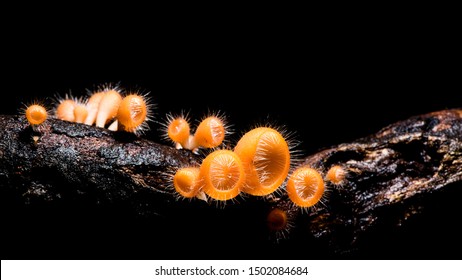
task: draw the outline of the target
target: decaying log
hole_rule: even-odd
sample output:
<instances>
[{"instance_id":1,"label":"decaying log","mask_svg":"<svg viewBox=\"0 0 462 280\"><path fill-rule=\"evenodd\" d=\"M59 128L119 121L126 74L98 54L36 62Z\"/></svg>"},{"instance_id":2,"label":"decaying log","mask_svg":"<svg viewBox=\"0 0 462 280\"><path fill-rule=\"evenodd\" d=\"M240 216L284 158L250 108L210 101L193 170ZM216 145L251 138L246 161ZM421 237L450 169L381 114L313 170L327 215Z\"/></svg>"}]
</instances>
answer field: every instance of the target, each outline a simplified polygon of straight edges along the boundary
<instances>
[{"instance_id":1,"label":"decaying log","mask_svg":"<svg viewBox=\"0 0 462 280\"><path fill-rule=\"evenodd\" d=\"M383 249L391 243L385 241L381 247L380 240L412 222L414 215L434 209L432 205L446 201L455 202L454 194L460 195L462 176L462 109L440 111L413 117L386 127L374 135L326 149L305 158L303 163L317 169L324 175L331 166L339 163L347 172L346 180L340 185L327 184L327 195L321 204L304 212L291 203L283 190L268 198L244 196L224 206L211 201L178 199L171 186L171 176L177 167L200 164L201 157L184 150L179 150L125 133L51 119L34 131L22 116L0 115L0 188L5 237L4 242L10 244L3 252L6 258L41 258L40 252L49 252L52 258L73 258L72 252L84 258L141 258L136 254L144 251L143 258L227 258L228 252L239 249L244 255L236 258L295 258L299 256L287 254L292 250L303 250L302 258L335 257L381 257L380 253L373 254L374 247ZM265 217L275 206L288 212L291 227L281 235L268 231ZM417 253L396 252L395 258L403 256L418 257ZM159 245L168 242L170 250L159 252ZM125 249L134 255L121 254ZM450 222L456 215L448 213Z\"/></svg>"}]
</instances>

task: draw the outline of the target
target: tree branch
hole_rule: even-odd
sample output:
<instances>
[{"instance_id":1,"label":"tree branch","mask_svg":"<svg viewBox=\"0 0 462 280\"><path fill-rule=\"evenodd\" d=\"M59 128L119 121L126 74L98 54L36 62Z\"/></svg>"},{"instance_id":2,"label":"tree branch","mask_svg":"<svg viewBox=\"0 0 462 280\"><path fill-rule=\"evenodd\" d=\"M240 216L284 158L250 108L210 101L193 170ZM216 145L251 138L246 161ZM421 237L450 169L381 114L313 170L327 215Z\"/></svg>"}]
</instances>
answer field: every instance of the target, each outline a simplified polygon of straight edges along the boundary
<instances>
[{"instance_id":1,"label":"tree branch","mask_svg":"<svg viewBox=\"0 0 462 280\"><path fill-rule=\"evenodd\" d=\"M339 186L328 185L328 195L323 204L304 213L290 201L284 191L269 198L245 196L223 207L200 200L178 200L171 186L171 176L177 167L198 164L201 158L185 150L179 150L125 133L51 119L34 131L21 116L0 115L0 189L4 219L8 228L6 240L21 241L19 247L28 259L37 257L37 250L50 250L54 256L68 252L58 245L50 245L54 239L51 233L64 231L69 237L67 245L77 252L91 250L90 258L118 256L119 248L140 252L132 246L143 246L152 252L162 240L169 242L171 251L161 253L160 258L193 258L199 249L223 246L222 256L226 256L226 246L254 246L256 253L245 257L280 257L280 253L297 248L304 248L322 256L362 256L373 253L366 248L373 243L376 249L383 235L403 228L414 215L432 209L434 203L455 195L453 186L444 195L443 188L456 185L459 195L462 178L462 110L455 109L429 113L392 124L373 135L324 150L305 158L303 163L317 169L324 175L331 166L338 164L344 167L348 174L345 182ZM266 228L266 215L275 207L286 210L293 226L284 233L285 239ZM93 251L87 241L102 236L107 237L99 242L102 249ZM14 246L4 251L8 258L18 256ZM28 234L34 235L34 241L26 241ZM158 254L153 253L147 258L157 258Z\"/></svg>"}]
</instances>

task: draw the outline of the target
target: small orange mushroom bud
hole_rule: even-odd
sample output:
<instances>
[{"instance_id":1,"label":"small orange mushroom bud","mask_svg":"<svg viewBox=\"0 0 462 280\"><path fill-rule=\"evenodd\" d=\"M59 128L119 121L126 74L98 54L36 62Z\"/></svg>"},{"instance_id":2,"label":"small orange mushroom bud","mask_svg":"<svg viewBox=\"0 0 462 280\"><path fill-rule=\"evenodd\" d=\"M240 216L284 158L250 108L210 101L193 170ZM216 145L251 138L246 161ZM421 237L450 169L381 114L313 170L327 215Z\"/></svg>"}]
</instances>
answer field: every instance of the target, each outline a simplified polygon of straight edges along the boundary
<instances>
[{"instance_id":1,"label":"small orange mushroom bud","mask_svg":"<svg viewBox=\"0 0 462 280\"><path fill-rule=\"evenodd\" d=\"M286 209L287 205L280 205L283 207L276 207L270 210L267 216L266 221L270 239L271 239L277 242L281 239L285 239L290 232L293 227L293 222L295 211L290 211Z\"/></svg>"},{"instance_id":2,"label":"small orange mushroom bud","mask_svg":"<svg viewBox=\"0 0 462 280\"><path fill-rule=\"evenodd\" d=\"M325 179L331 182L336 185L337 185L341 184L344 180L346 176L347 173L344 168L338 165L333 165L328 171Z\"/></svg>"},{"instance_id":3,"label":"small orange mushroom bud","mask_svg":"<svg viewBox=\"0 0 462 280\"><path fill-rule=\"evenodd\" d=\"M278 208L273 208L269 213L267 217L267 224L270 231L281 231L287 228L288 224L288 218L286 212Z\"/></svg>"},{"instance_id":4,"label":"small orange mushroom bud","mask_svg":"<svg viewBox=\"0 0 462 280\"><path fill-rule=\"evenodd\" d=\"M199 191L201 187L201 183L199 175L201 170L197 167L185 167L177 170L173 178L173 184L175 189L180 196L187 198L192 198L196 196Z\"/></svg>"},{"instance_id":5,"label":"small orange mushroom bud","mask_svg":"<svg viewBox=\"0 0 462 280\"><path fill-rule=\"evenodd\" d=\"M48 115L47 111L42 105L34 104L29 106L28 106L25 112L25 115L28 121L31 125L39 125L41 124L47 119Z\"/></svg>"},{"instance_id":6,"label":"small orange mushroom bud","mask_svg":"<svg viewBox=\"0 0 462 280\"><path fill-rule=\"evenodd\" d=\"M320 201L323 195L325 188L324 182L319 172L312 168L308 167L299 167L291 174L287 183L286 190L290 199L297 205L301 207L309 207L313 206Z\"/></svg>"}]
</instances>

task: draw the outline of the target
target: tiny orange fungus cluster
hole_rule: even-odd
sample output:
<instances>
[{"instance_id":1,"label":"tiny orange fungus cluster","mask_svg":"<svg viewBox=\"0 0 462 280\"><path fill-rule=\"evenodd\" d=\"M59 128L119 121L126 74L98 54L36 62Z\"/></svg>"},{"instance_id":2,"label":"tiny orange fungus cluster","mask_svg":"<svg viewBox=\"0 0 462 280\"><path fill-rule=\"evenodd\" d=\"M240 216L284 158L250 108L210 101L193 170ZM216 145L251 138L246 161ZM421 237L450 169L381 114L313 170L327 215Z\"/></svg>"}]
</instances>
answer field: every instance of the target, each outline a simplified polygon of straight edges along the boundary
<instances>
[{"instance_id":1,"label":"tiny orange fungus cluster","mask_svg":"<svg viewBox=\"0 0 462 280\"><path fill-rule=\"evenodd\" d=\"M331 166L323 178L320 171L306 165L295 166L290 141L282 131L270 126L255 127L242 135L233 148L223 146L226 135L231 133L224 114L210 114L201 120L193 132L188 116L182 114L174 116L169 114L164 125L164 138L172 141L177 149L186 149L198 154L199 149L213 149L202 160L199 166L190 166L178 168L172 178L172 185L179 198L199 198L207 201L207 197L222 202L234 199L241 194L260 197L271 196L279 190L285 189L287 195L294 205L305 210L318 204L325 197L326 185L340 186L346 181L347 171L340 165ZM87 99L78 99L66 96L57 102L52 116L60 120L104 128L114 131L125 131L138 135L149 128L147 124L152 118L152 105L148 95L135 92L124 92L118 87L106 86L92 92ZM272 231L283 235L291 226L290 217L285 210L275 207L267 214L267 226ZM35 130L43 124L50 114L43 105L35 103L26 107L24 112L26 119Z\"/></svg>"}]
</instances>

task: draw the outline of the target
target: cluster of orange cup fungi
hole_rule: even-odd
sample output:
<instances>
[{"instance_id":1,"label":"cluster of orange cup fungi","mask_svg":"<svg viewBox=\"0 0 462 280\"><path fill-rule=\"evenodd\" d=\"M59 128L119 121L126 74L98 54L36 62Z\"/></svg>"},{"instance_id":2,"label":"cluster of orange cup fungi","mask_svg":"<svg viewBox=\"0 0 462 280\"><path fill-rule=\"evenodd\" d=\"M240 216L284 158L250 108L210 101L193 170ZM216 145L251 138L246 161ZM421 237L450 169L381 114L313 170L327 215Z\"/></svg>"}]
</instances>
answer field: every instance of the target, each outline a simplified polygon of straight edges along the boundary
<instances>
[{"instance_id":1,"label":"cluster of orange cup fungi","mask_svg":"<svg viewBox=\"0 0 462 280\"><path fill-rule=\"evenodd\" d=\"M305 209L314 206L322 199L325 192L325 180L330 182L336 185L343 181L346 173L342 167L334 166L328 171L325 179L321 175L316 169L306 166L301 166L297 168L289 175L291 167L291 148L284 135L275 128L264 126L252 129L242 136L233 149L219 148L210 153L204 158L199 166L190 166L178 169L173 177L173 186L181 198L203 198L205 194L217 201L225 201L233 199L242 193L257 196L265 196L270 195L276 191L286 182L286 189L288 196L294 204ZM200 138L203 143L215 143L212 145L201 145L208 148L217 148L223 140L226 130L223 120L216 116L208 117L201 122L193 137L189 132L189 124L185 117L170 117L166 126L168 137L180 148L196 149L197 145L190 146L190 143L198 143Z\"/></svg>"},{"instance_id":2,"label":"cluster of orange cup fungi","mask_svg":"<svg viewBox=\"0 0 462 280\"><path fill-rule=\"evenodd\" d=\"M331 166L324 179L317 169L306 166L299 166L291 171L291 148L289 142L279 130L268 126L257 127L244 134L232 149L217 148L223 143L225 136L229 131L224 117L217 114L212 114L202 120L192 135L188 119L184 116L173 117L169 114L165 128L166 136L173 141L178 149L183 148L197 153L199 148L215 149L204 157L200 165L179 168L173 176L173 187L181 198L202 198L206 195L215 200L220 201L232 200L242 193L255 196L267 196L272 194L285 184L288 197L296 205L304 209L314 206L321 201L325 192L325 180L337 186L345 182L346 170L340 166ZM72 98L60 99L55 110L55 117L62 120L115 130L120 130L138 134L145 129L150 118L150 106L147 96L136 93L123 94L119 87L105 87L92 93L87 100L83 101ZM34 104L27 107L24 114L31 125L36 128L47 119L49 113L42 105ZM268 216L276 224L286 216L277 211Z\"/></svg>"},{"instance_id":3,"label":"cluster of orange cup fungi","mask_svg":"<svg viewBox=\"0 0 462 280\"><path fill-rule=\"evenodd\" d=\"M133 133L138 135L147 128L147 122L151 119L150 110L151 105L149 98L145 95L134 92L124 93L117 87L105 87L91 93L88 99L85 100L67 97L59 100L54 111L54 117L61 120L89 125L94 125L97 127L106 128L113 131L121 130ZM34 104L27 107L25 113L27 119L32 126L36 127L44 122L47 118L49 113L42 104Z\"/></svg>"},{"instance_id":4,"label":"cluster of orange cup fungi","mask_svg":"<svg viewBox=\"0 0 462 280\"><path fill-rule=\"evenodd\" d=\"M123 94L121 90L117 87L106 87L91 93L93 94L84 102L71 98L67 98L60 100L55 113L57 118L62 120L90 125L103 128L105 127L112 131L120 130L139 134L146 129L150 116L150 109L151 105L147 96L135 92L131 92Z\"/></svg>"},{"instance_id":5,"label":"cluster of orange cup fungi","mask_svg":"<svg viewBox=\"0 0 462 280\"><path fill-rule=\"evenodd\" d=\"M183 115L178 116L168 115L167 118L167 122L165 126L165 131L166 139L170 139L175 145L177 149L185 149L190 150L197 154L199 148L213 148L217 147L223 143L225 135L229 133L229 127L226 122L225 117L217 113L218 114L211 114L202 120L197 127L194 134L192 133L188 118Z\"/></svg>"},{"instance_id":6,"label":"cluster of orange cup fungi","mask_svg":"<svg viewBox=\"0 0 462 280\"><path fill-rule=\"evenodd\" d=\"M287 182L286 189L289 198L298 206L306 209L314 206L320 202L324 197L326 189L326 182L338 186L344 183L348 172L340 165L334 165L329 168L324 178L322 177L321 173L317 170L308 166L301 166L295 169L289 177Z\"/></svg>"},{"instance_id":7,"label":"cluster of orange cup fungi","mask_svg":"<svg viewBox=\"0 0 462 280\"><path fill-rule=\"evenodd\" d=\"M290 147L281 133L272 127L258 127L249 131L242 136L233 149L218 149L208 154L202 161L199 167L190 167L180 168L174 176L173 182L175 188L180 195L187 198L192 198L203 192L215 200L222 201L233 199L241 193L245 193L256 196L266 196L274 192L281 186L288 174L291 164ZM209 143L214 141L210 138Z\"/></svg>"}]
</instances>

